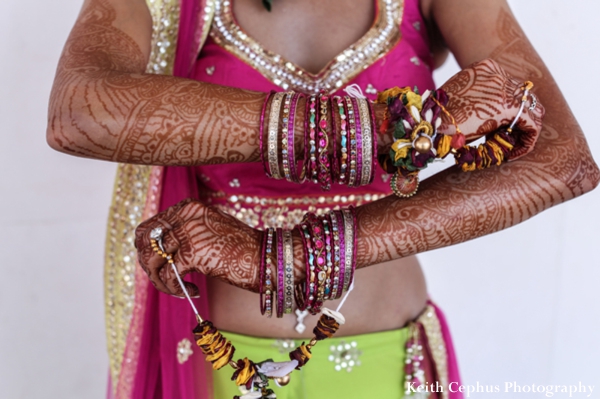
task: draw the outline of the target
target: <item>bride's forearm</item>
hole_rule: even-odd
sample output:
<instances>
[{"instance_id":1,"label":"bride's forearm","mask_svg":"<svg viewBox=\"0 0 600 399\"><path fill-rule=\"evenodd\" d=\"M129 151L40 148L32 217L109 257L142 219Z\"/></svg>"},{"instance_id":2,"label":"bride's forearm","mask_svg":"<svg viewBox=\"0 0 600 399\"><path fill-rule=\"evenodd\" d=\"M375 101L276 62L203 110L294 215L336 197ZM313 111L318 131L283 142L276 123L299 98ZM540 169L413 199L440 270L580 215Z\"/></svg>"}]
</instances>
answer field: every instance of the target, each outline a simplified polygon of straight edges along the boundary
<instances>
[{"instance_id":1,"label":"bride's forearm","mask_svg":"<svg viewBox=\"0 0 600 399\"><path fill-rule=\"evenodd\" d=\"M390 197L358 208L357 251L358 268L463 242L513 226L551 207L588 192L597 186L600 179L599 170L592 157L583 134L554 80L510 14L502 10L498 18L498 37L503 41L490 56L512 75L520 79L535 81L537 89L536 94L547 111L541 133L533 152L522 158L484 171L465 173L454 168L442 172L423 182L417 195L409 199Z\"/></svg>"},{"instance_id":2,"label":"bride's forearm","mask_svg":"<svg viewBox=\"0 0 600 399\"><path fill-rule=\"evenodd\" d=\"M120 29L124 18L109 0L90 0L86 4L65 46L58 68L50 100L47 139L53 148L73 155L120 162L165 165L190 165L204 163L243 162L258 161L258 147L259 116L265 97L264 93L257 93L168 76L144 74L148 57L141 49L142 44Z\"/></svg>"}]
</instances>

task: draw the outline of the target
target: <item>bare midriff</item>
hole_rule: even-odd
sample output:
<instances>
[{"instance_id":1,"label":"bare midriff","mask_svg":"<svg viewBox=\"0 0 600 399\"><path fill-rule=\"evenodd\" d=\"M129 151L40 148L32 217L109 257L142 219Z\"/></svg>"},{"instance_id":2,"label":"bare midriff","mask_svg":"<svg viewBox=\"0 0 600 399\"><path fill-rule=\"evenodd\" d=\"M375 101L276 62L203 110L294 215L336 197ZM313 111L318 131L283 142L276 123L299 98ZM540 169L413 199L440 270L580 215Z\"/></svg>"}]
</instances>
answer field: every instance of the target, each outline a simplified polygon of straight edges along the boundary
<instances>
[{"instance_id":1,"label":"bare midriff","mask_svg":"<svg viewBox=\"0 0 600 399\"><path fill-rule=\"evenodd\" d=\"M358 270L355 275L355 287L349 296L342 309L346 322L336 335L345 336L398 329L417 317L426 305L427 295L425 280L422 270L416 257L413 256ZM303 334L298 334L294 328L297 322L296 314L284 315L284 319L268 318L259 314L259 296L215 279L210 279L208 283L211 320L223 330L258 337L287 338L312 338L312 329L318 320L317 316L307 316L304 320L306 328ZM329 301L324 305L335 310L340 301Z\"/></svg>"}]
</instances>

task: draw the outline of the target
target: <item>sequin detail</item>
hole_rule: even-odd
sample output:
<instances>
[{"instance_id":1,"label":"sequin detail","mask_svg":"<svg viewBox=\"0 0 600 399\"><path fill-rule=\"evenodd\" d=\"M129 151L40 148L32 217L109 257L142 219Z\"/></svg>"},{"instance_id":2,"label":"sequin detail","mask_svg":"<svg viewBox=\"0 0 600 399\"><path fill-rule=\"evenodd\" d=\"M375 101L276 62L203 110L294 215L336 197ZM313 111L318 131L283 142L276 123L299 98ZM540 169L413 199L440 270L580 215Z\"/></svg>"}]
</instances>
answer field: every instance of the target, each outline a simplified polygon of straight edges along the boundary
<instances>
[{"instance_id":1,"label":"sequin detail","mask_svg":"<svg viewBox=\"0 0 600 399\"><path fill-rule=\"evenodd\" d=\"M177 358L179 364L184 364L189 358L193 353L192 346L190 340L186 338L185 338L179 342L177 346L176 354Z\"/></svg>"},{"instance_id":2,"label":"sequin detail","mask_svg":"<svg viewBox=\"0 0 600 399\"><path fill-rule=\"evenodd\" d=\"M361 365L360 358L363 352L358 349L358 345L356 341L349 342L340 341L338 345L330 345L330 351L331 353L328 358L329 361L334 363L334 367L336 371L342 371L351 372L353 368Z\"/></svg>"},{"instance_id":3,"label":"sequin detail","mask_svg":"<svg viewBox=\"0 0 600 399\"><path fill-rule=\"evenodd\" d=\"M296 197L270 197L248 196L241 194L228 195L223 192L214 192L202 200L235 217L251 227L265 229L270 227L291 229L296 225L300 223L304 215L309 211L320 215L352 205L359 206L385 197L389 194L375 193L340 195L328 195Z\"/></svg>"},{"instance_id":4,"label":"sequin detail","mask_svg":"<svg viewBox=\"0 0 600 399\"><path fill-rule=\"evenodd\" d=\"M435 308L432 305L428 304L426 308L418 318L417 322L422 324L426 335L433 360L440 385L444 386L444 391L439 394L441 394L440 399L448 399L449 374L448 365L448 354L444 339L442 332L440 320L438 319Z\"/></svg>"},{"instance_id":5,"label":"sequin detail","mask_svg":"<svg viewBox=\"0 0 600 399\"><path fill-rule=\"evenodd\" d=\"M162 168L139 165L118 164L117 172L107 228L104 275L105 285L105 317L108 353L113 392L115 397L130 397L136 370L140 340L133 340L131 345L127 345L127 339L129 335L141 334L143 320L141 315L135 314L137 304L145 301L145 290L135 293L136 272L140 272L136 262L134 243L135 229L143 219L157 213ZM172 74L179 22L179 2L175 0L146 0L153 22L153 29L150 59L146 69L147 73Z\"/></svg>"},{"instance_id":6,"label":"sequin detail","mask_svg":"<svg viewBox=\"0 0 600 399\"><path fill-rule=\"evenodd\" d=\"M322 91L331 94L346 84L363 70L366 65L371 65L394 47L401 39L400 27L403 14L404 0L378 0L378 7L379 12L373 25L364 36L333 59L319 74L315 75L310 73L279 55L264 48L257 42L243 31L236 23L231 8L231 2L227 0L216 0L214 22L210 34L216 43L230 52L259 72L266 78L284 90L292 90L310 94L317 94Z\"/></svg>"}]
</instances>

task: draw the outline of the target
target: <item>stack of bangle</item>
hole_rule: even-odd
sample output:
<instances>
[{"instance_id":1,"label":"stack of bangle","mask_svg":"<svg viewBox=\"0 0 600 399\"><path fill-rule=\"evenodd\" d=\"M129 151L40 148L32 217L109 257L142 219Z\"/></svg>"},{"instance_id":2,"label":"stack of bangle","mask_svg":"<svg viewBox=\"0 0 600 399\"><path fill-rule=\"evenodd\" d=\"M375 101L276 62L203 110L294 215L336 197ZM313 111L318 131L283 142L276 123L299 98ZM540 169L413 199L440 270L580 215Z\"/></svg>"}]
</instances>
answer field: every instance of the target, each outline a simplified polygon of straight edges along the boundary
<instances>
[{"instance_id":1,"label":"stack of bangle","mask_svg":"<svg viewBox=\"0 0 600 399\"><path fill-rule=\"evenodd\" d=\"M330 98L326 95L306 97L300 93L289 92L285 93L268 93L261 113L260 130L261 158L266 175L275 179L285 179L291 182L302 183L307 178L325 191L330 190L333 182L355 187L371 184L374 177L374 159L376 159L375 120L371 105L367 99L347 96ZM297 113L304 108L304 151L297 151L294 147L298 123ZM302 158L297 159L297 152L302 153ZM302 162L302 166L298 167L297 162Z\"/></svg>"},{"instance_id":2,"label":"stack of bangle","mask_svg":"<svg viewBox=\"0 0 600 399\"><path fill-rule=\"evenodd\" d=\"M263 243L260 269L260 312L270 317L272 313L271 302L277 303L277 318L292 312L294 298L299 311L307 310L314 315L321 312L325 300L339 299L350 287L356 265L356 224L354 207L335 211L319 216L313 213L306 214L301 223L295 227L302 241L305 258L306 280L294 286L292 231L280 229L267 229ZM271 277L271 265L276 265L277 288L274 292ZM277 299L273 300L272 293L276 293Z\"/></svg>"},{"instance_id":3,"label":"stack of bangle","mask_svg":"<svg viewBox=\"0 0 600 399\"><path fill-rule=\"evenodd\" d=\"M319 314L325 299L339 299L343 293L348 291L354 269L356 266L354 249L356 235L354 217L354 207L344 210L331 212L321 216L309 213L297 227L304 245L306 274L306 281L296 286L296 302L299 310L307 310L312 314Z\"/></svg>"}]
</instances>

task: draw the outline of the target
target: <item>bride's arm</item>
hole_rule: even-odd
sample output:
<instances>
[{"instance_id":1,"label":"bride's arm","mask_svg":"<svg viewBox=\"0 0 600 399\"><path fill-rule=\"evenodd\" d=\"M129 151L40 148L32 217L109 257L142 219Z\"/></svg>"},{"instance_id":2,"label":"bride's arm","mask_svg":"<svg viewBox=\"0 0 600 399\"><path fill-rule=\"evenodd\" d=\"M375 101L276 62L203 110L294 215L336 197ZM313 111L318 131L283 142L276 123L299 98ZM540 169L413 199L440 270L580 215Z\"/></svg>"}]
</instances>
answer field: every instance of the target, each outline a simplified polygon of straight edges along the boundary
<instances>
[{"instance_id":1,"label":"bride's arm","mask_svg":"<svg viewBox=\"0 0 600 399\"><path fill-rule=\"evenodd\" d=\"M453 168L437 174L423 182L417 195L409 199L400 199L394 196L357 208L357 264L359 268L466 241L515 225L546 209L592 190L600 182L600 173L591 155L583 134L551 76L514 19L504 0L433 0L435 18L449 46L463 66L490 56L512 74L523 81L527 79L535 81L537 94L546 111L542 131L533 151L520 159L482 171L465 173ZM261 233L228 216L194 201L181 204L148 220L138 227L136 242L140 262L158 288L167 293L182 294L170 268L162 268L164 260L153 253L149 243L149 233L155 226L169 227L166 242L168 252L174 253L178 268L183 274L196 271L220 278L232 284L251 290L258 290L258 268ZM448 107L462 123L473 117L474 110L484 103L476 100L478 89L470 86L474 72L472 68L470 73L463 72L452 80L462 83L445 85L452 99ZM294 244L296 276L297 282L304 279L303 249L297 236ZM498 248L498 254L510 256L510 248ZM470 105L469 96L475 101Z\"/></svg>"},{"instance_id":2,"label":"bride's arm","mask_svg":"<svg viewBox=\"0 0 600 399\"><path fill-rule=\"evenodd\" d=\"M513 226L544 210L590 191L598 185L600 176L583 134L553 78L515 20L505 0L463 0L457 1L433 0L432 7L433 15L448 45L461 66L489 57L495 60L512 75L523 80L532 80L537 85L536 93L546 110L542 131L533 152L522 158L484 171L464 173L454 168L440 173L422 183L417 196L407 200L390 197L358 208L358 266L362 267L462 242ZM463 87L452 87L448 91L459 91L470 84L466 79ZM458 120L466 114L456 111ZM507 253L507 249L498 248L503 253Z\"/></svg>"},{"instance_id":3,"label":"bride's arm","mask_svg":"<svg viewBox=\"0 0 600 399\"><path fill-rule=\"evenodd\" d=\"M265 94L208 84L175 77L146 74L145 69L149 58L152 22L145 0L86 0L81 12L64 48L55 79L50 101L47 134L47 142L56 150L79 156L120 162L167 165L186 165L206 163L259 161L259 118Z\"/></svg>"}]
</instances>

